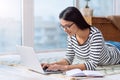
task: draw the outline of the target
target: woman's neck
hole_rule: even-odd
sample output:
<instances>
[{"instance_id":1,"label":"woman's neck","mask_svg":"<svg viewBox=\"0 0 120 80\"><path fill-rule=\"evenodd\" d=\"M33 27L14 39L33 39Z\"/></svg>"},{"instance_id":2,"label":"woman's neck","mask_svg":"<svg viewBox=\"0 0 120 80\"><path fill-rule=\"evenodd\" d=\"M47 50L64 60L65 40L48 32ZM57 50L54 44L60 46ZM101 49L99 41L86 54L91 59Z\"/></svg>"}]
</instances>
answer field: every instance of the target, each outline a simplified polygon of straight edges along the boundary
<instances>
[{"instance_id":1,"label":"woman's neck","mask_svg":"<svg viewBox=\"0 0 120 80\"><path fill-rule=\"evenodd\" d=\"M76 35L80 38L84 38L88 37L90 31L89 28L88 29L82 30L79 29L76 33Z\"/></svg>"},{"instance_id":2,"label":"woman's neck","mask_svg":"<svg viewBox=\"0 0 120 80\"><path fill-rule=\"evenodd\" d=\"M79 44L83 44L88 38L89 37L90 29L88 28L89 29L81 30L79 29L76 34L76 37Z\"/></svg>"}]
</instances>

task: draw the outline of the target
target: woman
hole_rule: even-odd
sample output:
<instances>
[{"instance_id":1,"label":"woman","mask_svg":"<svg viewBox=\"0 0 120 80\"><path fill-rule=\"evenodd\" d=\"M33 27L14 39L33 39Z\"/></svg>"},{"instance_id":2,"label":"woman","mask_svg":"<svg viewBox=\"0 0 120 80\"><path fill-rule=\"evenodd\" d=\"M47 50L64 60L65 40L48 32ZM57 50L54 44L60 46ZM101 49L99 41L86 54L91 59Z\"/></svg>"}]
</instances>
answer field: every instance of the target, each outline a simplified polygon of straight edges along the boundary
<instances>
[{"instance_id":1,"label":"woman","mask_svg":"<svg viewBox=\"0 0 120 80\"><path fill-rule=\"evenodd\" d=\"M47 66L47 70L60 70L64 71L72 69L78 68L82 70L95 70L98 65L102 65L119 64L120 62L120 43L116 42L111 44L111 42L110 41L107 45L105 42L102 33L95 27L92 26L92 27L86 22L78 9L74 7L69 7L67 8L61 12L59 16L61 25L64 30L68 35L68 46L65 58L57 62L49 64L45 63L42 64L43 68L46 68ZM75 55L77 58L81 59L81 58L85 60L85 63L81 64L72 64Z\"/></svg>"}]
</instances>

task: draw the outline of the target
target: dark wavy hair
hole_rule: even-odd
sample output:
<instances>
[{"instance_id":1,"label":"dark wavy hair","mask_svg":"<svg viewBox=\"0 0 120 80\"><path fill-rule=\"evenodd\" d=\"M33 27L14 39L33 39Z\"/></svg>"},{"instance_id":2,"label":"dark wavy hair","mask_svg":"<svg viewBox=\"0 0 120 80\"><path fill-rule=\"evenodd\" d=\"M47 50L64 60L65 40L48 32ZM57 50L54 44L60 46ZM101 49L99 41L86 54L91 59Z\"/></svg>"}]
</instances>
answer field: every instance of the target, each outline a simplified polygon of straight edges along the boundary
<instances>
[{"instance_id":1,"label":"dark wavy hair","mask_svg":"<svg viewBox=\"0 0 120 80\"><path fill-rule=\"evenodd\" d=\"M61 19L74 22L78 27L79 28L82 30L87 29L85 28L90 28L90 26L85 20L80 11L75 7L68 7L62 11L59 15L59 19Z\"/></svg>"}]
</instances>

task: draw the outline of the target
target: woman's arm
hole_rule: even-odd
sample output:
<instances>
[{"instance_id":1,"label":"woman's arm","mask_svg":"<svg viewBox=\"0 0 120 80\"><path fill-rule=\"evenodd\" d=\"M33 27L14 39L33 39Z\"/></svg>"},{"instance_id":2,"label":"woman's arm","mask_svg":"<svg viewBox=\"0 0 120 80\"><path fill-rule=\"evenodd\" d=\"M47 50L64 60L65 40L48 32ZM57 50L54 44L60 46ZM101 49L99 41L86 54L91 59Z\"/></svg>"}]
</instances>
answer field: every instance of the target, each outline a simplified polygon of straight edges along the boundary
<instances>
[{"instance_id":1,"label":"woman's arm","mask_svg":"<svg viewBox=\"0 0 120 80\"><path fill-rule=\"evenodd\" d=\"M43 63L40 65L44 68L49 68L50 66L59 65L68 65L69 64L67 60L65 59L63 59L57 62L49 63ZM52 69L51 67L50 69Z\"/></svg>"},{"instance_id":2,"label":"woman's arm","mask_svg":"<svg viewBox=\"0 0 120 80\"><path fill-rule=\"evenodd\" d=\"M86 70L86 68L85 64L80 64L70 65L66 64L68 65L65 65L61 64L63 65L59 64L51 64L53 65L48 65L50 66L46 69L51 70L58 70L65 71L78 68L78 69L85 70Z\"/></svg>"},{"instance_id":3,"label":"woman's arm","mask_svg":"<svg viewBox=\"0 0 120 80\"><path fill-rule=\"evenodd\" d=\"M49 71L50 70L60 70L65 71L77 68L82 70L86 70L86 68L85 64L77 64L71 65L73 64L69 65L69 62L65 59L64 59L60 60L60 61L48 64L45 64L42 66L46 67L47 65Z\"/></svg>"},{"instance_id":4,"label":"woman's arm","mask_svg":"<svg viewBox=\"0 0 120 80\"><path fill-rule=\"evenodd\" d=\"M74 65L66 65L67 69L66 67L66 70L69 70L77 68L82 70L86 70L86 68L85 64L76 64Z\"/></svg>"},{"instance_id":5,"label":"woman's arm","mask_svg":"<svg viewBox=\"0 0 120 80\"><path fill-rule=\"evenodd\" d=\"M100 59L101 55L101 53L105 52L104 51L103 48L104 50L104 40L102 35L101 32L97 31L97 32L91 35L90 46L91 50L89 55L89 59L85 61L87 62L83 63L85 64L87 70L95 70L96 68L99 64ZM104 57L105 57L105 56L104 55Z\"/></svg>"},{"instance_id":6,"label":"woman's arm","mask_svg":"<svg viewBox=\"0 0 120 80\"><path fill-rule=\"evenodd\" d=\"M68 65L69 64L67 60L65 59L63 59L57 62L51 63L52 64L64 65Z\"/></svg>"}]
</instances>

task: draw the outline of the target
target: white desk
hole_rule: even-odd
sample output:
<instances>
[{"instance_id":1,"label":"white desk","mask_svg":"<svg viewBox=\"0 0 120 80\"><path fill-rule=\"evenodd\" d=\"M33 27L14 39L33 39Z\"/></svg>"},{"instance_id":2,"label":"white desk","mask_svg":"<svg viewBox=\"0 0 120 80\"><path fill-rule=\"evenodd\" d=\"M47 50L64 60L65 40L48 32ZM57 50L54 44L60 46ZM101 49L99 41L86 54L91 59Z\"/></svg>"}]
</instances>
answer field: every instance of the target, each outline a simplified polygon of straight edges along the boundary
<instances>
[{"instance_id":1,"label":"white desk","mask_svg":"<svg viewBox=\"0 0 120 80\"><path fill-rule=\"evenodd\" d=\"M71 78L73 77L66 77L65 75L59 74L45 75L44 75L30 71L25 68L21 66L18 66L14 67L10 66L0 65L0 80L119 80L120 78L120 74L110 75L106 76L102 78L97 78L83 77Z\"/></svg>"}]
</instances>

